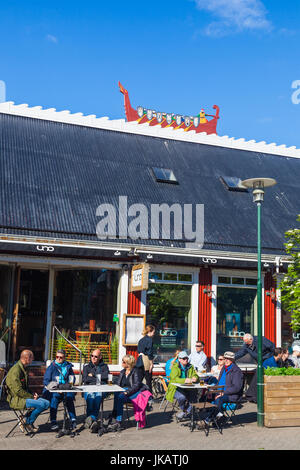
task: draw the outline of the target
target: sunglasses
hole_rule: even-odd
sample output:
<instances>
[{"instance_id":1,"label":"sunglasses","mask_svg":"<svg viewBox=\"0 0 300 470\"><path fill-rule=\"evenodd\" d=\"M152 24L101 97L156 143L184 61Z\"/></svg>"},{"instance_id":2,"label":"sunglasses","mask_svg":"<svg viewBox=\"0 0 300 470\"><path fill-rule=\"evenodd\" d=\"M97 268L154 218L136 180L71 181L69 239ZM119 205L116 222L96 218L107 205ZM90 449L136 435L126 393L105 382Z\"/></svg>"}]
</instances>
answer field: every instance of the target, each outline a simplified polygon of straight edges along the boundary
<instances>
[{"instance_id":1,"label":"sunglasses","mask_svg":"<svg viewBox=\"0 0 300 470\"><path fill-rule=\"evenodd\" d=\"M205 346L201 345L196 345L196 348L203 348Z\"/></svg>"},{"instance_id":2,"label":"sunglasses","mask_svg":"<svg viewBox=\"0 0 300 470\"><path fill-rule=\"evenodd\" d=\"M224 358L219 358L218 361L224 361L226 359Z\"/></svg>"},{"instance_id":3,"label":"sunglasses","mask_svg":"<svg viewBox=\"0 0 300 470\"><path fill-rule=\"evenodd\" d=\"M184 358L180 358L183 360L188 360L190 358L186 357Z\"/></svg>"},{"instance_id":4,"label":"sunglasses","mask_svg":"<svg viewBox=\"0 0 300 470\"><path fill-rule=\"evenodd\" d=\"M99 358L100 356L95 355L91 355L91 357L95 358Z\"/></svg>"},{"instance_id":5,"label":"sunglasses","mask_svg":"<svg viewBox=\"0 0 300 470\"><path fill-rule=\"evenodd\" d=\"M56 356L56 359L64 359L64 356Z\"/></svg>"}]
</instances>

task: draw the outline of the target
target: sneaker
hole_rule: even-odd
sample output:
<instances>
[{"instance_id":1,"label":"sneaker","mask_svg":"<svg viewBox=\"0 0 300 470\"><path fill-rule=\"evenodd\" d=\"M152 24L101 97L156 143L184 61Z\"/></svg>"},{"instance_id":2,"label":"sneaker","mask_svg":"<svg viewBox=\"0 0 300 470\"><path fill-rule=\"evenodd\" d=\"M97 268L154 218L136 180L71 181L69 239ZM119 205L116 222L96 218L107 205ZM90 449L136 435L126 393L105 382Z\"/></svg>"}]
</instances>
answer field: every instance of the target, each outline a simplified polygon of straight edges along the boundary
<instances>
[{"instance_id":1,"label":"sneaker","mask_svg":"<svg viewBox=\"0 0 300 470\"><path fill-rule=\"evenodd\" d=\"M85 421L84 427L87 429L91 429L90 428L92 425L94 421L92 417L90 416L88 416Z\"/></svg>"},{"instance_id":2,"label":"sneaker","mask_svg":"<svg viewBox=\"0 0 300 470\"><path fill-rule=\"evenodd\" d=\"M26 423L26 428L28 433L36 433L38 430L39 429L32 424L30 424Z\"/></svg>"},{"instance_id":3,"label":"sneaker","mask_svg":"<svg viewBox=\"0 0 300 470\"><path fill-rule=\"evenodd\" d=\"M177 413L176 416L177 419L182 419L184 418L186 413L183 411L181 411Z\"/></svg>"},{"instance_id":4,"label":"sneaker","mask_svg":"<svg viewBox=\"0 0 300 470\"><path fill-rule=\"evenodd\" d=\"M116 424L113 425L113 431L117 431L117 432L122 430L123 428L124 430L124 426L122 422L120 421L116 421Z\"/></svg>"},{"instance_id":5,"label":"sneaker","mask_svg":"<svg viewBox=\"0 0 300 470\"><path fill-rule=\"evenodd\" d=\"M209 425L211 422L211 418L208 417L204 419L205 424Z\"/></svg>"},{"instance_id":6,"label":"sneaker","mask_svg":"<svg viewBox=\"0 0 300 470\"><path fill-rule=\"evenodd\" d=\"M52 430L50 431L57 431L59 428L58 424L56 422L52 422L51 425L50 429Z\"/></svg>"},{"instance_id":7,"label":"sneaker","mask_svg":"<svg viewBox=\"0 0 300 470\"><path fill-rule=\"evenodd\" d=\"M89 427L91 433L97 433L99 428L97 421L93 421L93 422L90 427L90 429Z\"/></svg>"},{"instance_id":8,"label":"sneaker","mask_svg":"<svg viewBox=\"0 0 300 470\"><path fill-rule=\"evenodd\" d=\"M217 416L216 414L216 419L219 419L223 417L224 416L222 412L218 412Z\"/></svg>"}]
</instances>

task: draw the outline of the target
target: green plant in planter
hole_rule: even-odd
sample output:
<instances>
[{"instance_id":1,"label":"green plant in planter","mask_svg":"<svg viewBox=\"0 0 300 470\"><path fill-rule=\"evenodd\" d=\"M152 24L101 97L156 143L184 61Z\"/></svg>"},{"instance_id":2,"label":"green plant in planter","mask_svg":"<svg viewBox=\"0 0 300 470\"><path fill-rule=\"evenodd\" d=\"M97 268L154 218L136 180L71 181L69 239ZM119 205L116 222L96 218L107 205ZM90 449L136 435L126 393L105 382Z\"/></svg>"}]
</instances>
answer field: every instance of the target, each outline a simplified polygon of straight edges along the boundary
<instances>
[{"instance_id":1,"label":"green plant in planter","mask_svg":"<svg viewBox=\"0 0 300 470\"><path fill-rule=\"evenodd\" d=\"M268 367L264 372L264 375L271 376L293 376L300 375L300 369L295 368L291 367L285 368Z\"/></svg>"}]
</instances>

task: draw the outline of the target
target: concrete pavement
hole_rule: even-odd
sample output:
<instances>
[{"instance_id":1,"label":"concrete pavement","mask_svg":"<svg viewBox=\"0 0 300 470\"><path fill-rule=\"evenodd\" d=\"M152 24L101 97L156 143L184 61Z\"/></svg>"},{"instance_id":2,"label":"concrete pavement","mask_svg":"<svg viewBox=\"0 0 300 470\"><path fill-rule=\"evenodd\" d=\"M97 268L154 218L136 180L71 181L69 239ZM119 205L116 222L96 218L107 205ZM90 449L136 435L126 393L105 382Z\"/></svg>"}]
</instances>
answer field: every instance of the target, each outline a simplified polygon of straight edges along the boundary
<instances>
[{"instance_id":1,"label":"concrete pavement","mask_svg":"<svg viewBox=\"0 0 300 470\"><path fill-rule=\"evenodd\" d=\"M222 436L216 429L212 429L207 437L202 429L190 432L189 428L181 426L175 419L168 406L166 413L160 410L158 404L154 405L153 411L147 414L147 428L136 431L134 419L132 416L132 426L118 433L108 433L100 437L83 428L85 409L84 400L80 397L76 397L76 411L78 419L79 434L73 438L66 436L56 439L56 432L51 432L49 422L49 412L40 415L36 423L40 428L39 432L32 438L25 436L18 430L9 438L4 437L16 421L13 413L5 404L1 403L0 416L0 450L25 450L29 449L36 450L106 450L110 451L119 450L161 450L165 451L172 450L257 450L261 449L270 450L298 450L300 446L300 435L299 428L258 428L256 421L256 405L251 403L245 403L241 409L237 411L237 425L224 428ZM107 415L112 408L112 399L107 399L105 403L105 414ZM59 411L58 420L62 420L62 412Z\"/></svg>"}]
</instances>

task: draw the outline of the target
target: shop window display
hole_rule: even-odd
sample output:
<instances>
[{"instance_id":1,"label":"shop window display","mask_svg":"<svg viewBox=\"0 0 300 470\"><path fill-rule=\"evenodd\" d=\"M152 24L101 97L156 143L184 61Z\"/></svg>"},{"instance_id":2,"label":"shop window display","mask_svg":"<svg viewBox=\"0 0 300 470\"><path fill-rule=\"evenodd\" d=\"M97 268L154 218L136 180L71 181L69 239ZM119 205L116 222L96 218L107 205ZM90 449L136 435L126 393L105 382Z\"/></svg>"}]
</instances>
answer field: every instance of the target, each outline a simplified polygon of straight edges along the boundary
<instances>
[{"instance_id":1,"label":"shop window display","mask_svg":"<svg viewBox=\"0 0 300 470\"><path fill-rule=\"evenodd\" d=\"M191 312L191 285L182 285L177 282L176 284L169 284L156 282L150 285L147 294L147 303L146 320L147 324L153 324L156 328L156 332L153 341L155 356L155 362L164 363L173 356L176 350L181 349L190 349L190 334ZM184 278L189 281L192 277L188 275ZM164 276L165 281L171 276ZM172 279L178 279L175 274Z\"/></svg>"},{"instance_id":2,"label":"shop window display","mask_svg":"<svg viewBox=\"0 0 300 470\"><path fill-rule=\"evenodd\" d=\"M66 337L71 339L88 358L91 349L99 346L106 362L114 363L117 359L118 349L118 341L119 333L116 320L119 276L119 271L103 269L99 270L64 270L56 272L54 305L55 319L55 324L59 330L63 332ZM77 357L71 359L76 362ZM74 349L72 353L74 356Z\"/></svg>"}]
</instances>

